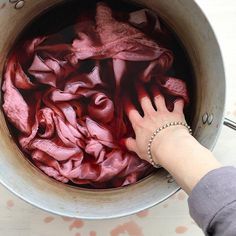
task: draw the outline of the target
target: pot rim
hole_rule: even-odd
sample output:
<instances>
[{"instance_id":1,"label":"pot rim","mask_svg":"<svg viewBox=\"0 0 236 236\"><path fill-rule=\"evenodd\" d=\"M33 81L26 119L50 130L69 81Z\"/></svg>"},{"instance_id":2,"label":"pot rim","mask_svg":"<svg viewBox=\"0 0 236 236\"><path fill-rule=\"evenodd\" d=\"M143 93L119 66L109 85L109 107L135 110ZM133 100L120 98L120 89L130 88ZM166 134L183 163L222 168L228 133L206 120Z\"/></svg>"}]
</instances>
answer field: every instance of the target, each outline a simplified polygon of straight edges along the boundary
<instances>
[{"instance_id":1,"label":"pot rim","mask_svg":"<svg viewBox=\"0 0 236 236\"><path fill-rule=\"evenodd\" d=\"M21 199L32 205L51 213L62 216L84 219L89 220L101 220L118 218L134 214L141 211L159 204L164 201L177 192L181 189L180 187L176 186L176 188L164 197L160 199L159 198L156 202L152 201L151 201L144 206L131 210L127 212L113 214L112 212L108 215L102 217L100 216L79 216L71 213L71 211L61 210L63 211L57 210L53 210L42 204L38 202L31 200L31 198L18 192L13 187L6 183L0 177L0 182L3 186L14 194ZM216 45L219 50L220 60L221 60L223 73L225 77L225 72L224 68L225 68L222 54L218 39L215 33L211 24L207 18L204 12L201 8L197 3L193 1L193 3L195 6L199 11L205 18L207 22L207 26L211 29L213 36L215 40ZM213 150L214 146L215 146L222 129L223 125L223 119L225 114L226 92L226 80L224 76L225 84L225 87L221 89L223 90L224 88L223 106L223 110L220 118L218 119L222 122L221 123L218 128L218 131L215 137L214 141L208 149ZM51 5L49 8L45 9L39 13L42 15L43 11L50 10ZM145 178L141 180L137 182L137 183L145 180ZM34 16L37 17L38 15ZM129 187L128 185L127 188Z\"/></svg>"}]
</instances>

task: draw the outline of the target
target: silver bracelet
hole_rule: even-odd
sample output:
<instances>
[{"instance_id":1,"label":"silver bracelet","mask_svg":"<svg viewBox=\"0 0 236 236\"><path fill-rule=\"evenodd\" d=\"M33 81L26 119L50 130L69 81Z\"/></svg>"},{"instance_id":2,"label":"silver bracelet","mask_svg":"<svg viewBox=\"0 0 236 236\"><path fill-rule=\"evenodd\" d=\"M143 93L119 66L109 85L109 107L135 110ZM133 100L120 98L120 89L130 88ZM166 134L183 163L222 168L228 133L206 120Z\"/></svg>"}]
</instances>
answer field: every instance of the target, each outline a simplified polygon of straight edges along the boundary
<instances>
[{"instance_id":1,"label":"silver bracelet","mask_svg":"<svg viewBox=\"0 0 236 236\"><path fill-rule=\"evenodd\" d=\"M156 168L161 168L161 165L155 163L152 157L151 152L151 146L154 139L159 132L164 129L169 127L174 126L181 125L187 128L190 134L192 135L192 131L190 127L187 123L183 122L171 122L167 124L166 124L159 128L155 130L155 131L152 135L148 143L147 154L148 152L148 157L152 165Z\"/></svg>"}]
</instances>

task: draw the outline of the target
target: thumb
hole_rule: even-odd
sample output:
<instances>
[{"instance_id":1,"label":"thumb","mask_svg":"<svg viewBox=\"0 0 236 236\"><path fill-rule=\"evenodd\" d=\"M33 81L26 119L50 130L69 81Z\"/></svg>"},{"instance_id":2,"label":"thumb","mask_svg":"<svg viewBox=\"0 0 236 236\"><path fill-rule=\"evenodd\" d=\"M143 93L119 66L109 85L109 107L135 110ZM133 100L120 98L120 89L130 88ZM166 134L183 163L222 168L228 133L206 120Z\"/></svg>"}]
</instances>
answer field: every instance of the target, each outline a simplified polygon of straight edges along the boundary
<instances>
[{"instance_id":1,"label":"thumb","mask_svg":"<svg viewBox=\"0 0 236 236\"><path fill-rule=\"evenodd\" d=\"M125 144L128 150L133 152L137 152L137 147L135 139L134 139L130 137L130 138L125 139Z\"/></svg>"}]
</instances>

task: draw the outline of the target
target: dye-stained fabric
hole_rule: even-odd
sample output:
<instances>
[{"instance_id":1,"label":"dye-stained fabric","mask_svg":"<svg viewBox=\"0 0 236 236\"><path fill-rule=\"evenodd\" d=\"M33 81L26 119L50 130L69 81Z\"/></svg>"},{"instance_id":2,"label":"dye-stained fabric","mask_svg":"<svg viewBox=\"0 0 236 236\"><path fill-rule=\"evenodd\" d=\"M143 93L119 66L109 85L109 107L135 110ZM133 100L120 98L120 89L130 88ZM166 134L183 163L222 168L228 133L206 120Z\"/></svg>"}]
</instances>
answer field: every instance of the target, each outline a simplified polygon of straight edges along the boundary
<instances>
[{"instance_id":1,"label":"dye-stained fabric","mask_svg":"<svg viewBox=\"0 0 236 236\"><path fill-rule=\"evenodd\" d=\"M58 33L41 36L23 42L19 48L10 55L5 70L3 88L3 109L8 120L15 128L20 147L30 160L47 175L61 182L98 188L118 187L134 183L149 174L153 169L150 164L142 160L134 153L128 151L124 146L122 140L127 137L135 135L124 111L125 101L129 98L140 111L137 100L137 86L143 86L152 98L153 87L165 96L168 109L172 109L175 100L181 98L188 104L189 100L185 83L180 79L168 76L167 72L171 70L174 58L172 51L158 44L158 38L154 40L146 35L156 32L162 33L161 25L156 15L145 9L129 13L128 17L121 19L117 19L114 12L106 4L101 2L96 5L96 14L86 14L79 16L76 23L71 29L72 40L67 40L64 34Z\"/></svg>"}]
</instances>

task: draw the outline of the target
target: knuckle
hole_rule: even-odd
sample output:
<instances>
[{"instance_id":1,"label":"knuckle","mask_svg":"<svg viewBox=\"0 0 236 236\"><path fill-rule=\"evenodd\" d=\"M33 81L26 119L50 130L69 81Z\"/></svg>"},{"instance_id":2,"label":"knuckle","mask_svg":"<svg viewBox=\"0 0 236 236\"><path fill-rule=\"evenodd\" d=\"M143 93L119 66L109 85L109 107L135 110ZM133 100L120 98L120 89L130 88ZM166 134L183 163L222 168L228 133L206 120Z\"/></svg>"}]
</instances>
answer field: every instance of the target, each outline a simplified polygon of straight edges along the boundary
<instances>
[{"instance_id":1,"label":"knuckle","mask_svg":"<svg viewBox=\"0 0 236 236\"><path fill-rule=\"evenodd\" d=\"M136 129L139 128L143 128L143 122L141 120L137 120L134 125Z\"/></svg>"},{"instance_id":2,"label":"knuckle","mask_svg":"<svg viewBox=\"0 0 236 236\"><path fill-rule=\"evenodd\" d=\"M163 100L163 96L159 94L155 96L154 99L158 101L159 100Z\"/></svg>"},{"instance_id":3,"label":"knuckle","mask_svg":"<svg viewBox=\"0 0 236 236\"><path fill-rule=\"evenodd\" d=\"M155 115L155 110L147 110L145 114L146 117L151 118Z\"/></svg>"}]
</instances>

